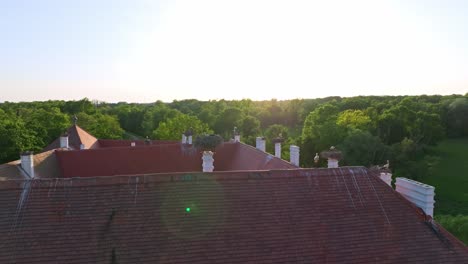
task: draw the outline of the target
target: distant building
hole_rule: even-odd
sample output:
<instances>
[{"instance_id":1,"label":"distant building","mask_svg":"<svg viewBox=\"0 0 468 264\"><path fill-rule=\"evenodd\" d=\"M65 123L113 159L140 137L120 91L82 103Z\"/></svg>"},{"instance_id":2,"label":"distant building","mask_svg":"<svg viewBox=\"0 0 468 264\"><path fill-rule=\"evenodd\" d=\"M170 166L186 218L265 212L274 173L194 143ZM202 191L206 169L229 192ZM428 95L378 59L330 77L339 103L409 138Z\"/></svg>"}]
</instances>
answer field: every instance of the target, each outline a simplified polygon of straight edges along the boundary
<instances>
[{"instance_id":1,"label":"distant building","mask_svg":"<svg viewBox=\"0 0 468 264\"><path fill-rule=\"evenodd\" d=\"M202 172L202 152L185 141L142 141L97 139L75 124L67 132L38 154L23 153L20 160L0 165L0 263L468 263L468 248L461 242L432 220L434 188L411 180L397 178L397 192L390 187L391 175L389 171L370 170L363 167L338 167L338 160L331 162L335 168L298 168L299 148L293 147L292 163L264 152L265 140L258 137L256 148L240 143L238 137L217 147L214 155L213 172Z\"/></svg>"}]
</instances>

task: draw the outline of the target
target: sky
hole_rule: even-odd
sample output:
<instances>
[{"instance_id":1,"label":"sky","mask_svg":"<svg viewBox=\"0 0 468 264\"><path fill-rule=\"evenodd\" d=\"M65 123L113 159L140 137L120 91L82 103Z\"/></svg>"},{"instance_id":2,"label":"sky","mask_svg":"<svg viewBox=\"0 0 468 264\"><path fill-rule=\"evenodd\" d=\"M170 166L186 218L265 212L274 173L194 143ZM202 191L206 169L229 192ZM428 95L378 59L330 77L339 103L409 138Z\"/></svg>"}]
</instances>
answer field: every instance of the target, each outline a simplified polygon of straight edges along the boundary
<instances>
[{"instance_id":1,"label":"sky","mask_svg":"<svg viewBox=\"0 0 468 264\"><path fill-rule=\"evenodd\" d=\"M265 0L189 0L185 1L129 0L86 0L74 1L52 0L0 0L0 101L77 100L84 98L109 102L146 102L179 100L192 98L204 100L249 98L255 100L271 99L316 98L330 96L449 94L466 94L468 90L468 0L325 0L288 1Z\"/></svg>"}]
</instances>

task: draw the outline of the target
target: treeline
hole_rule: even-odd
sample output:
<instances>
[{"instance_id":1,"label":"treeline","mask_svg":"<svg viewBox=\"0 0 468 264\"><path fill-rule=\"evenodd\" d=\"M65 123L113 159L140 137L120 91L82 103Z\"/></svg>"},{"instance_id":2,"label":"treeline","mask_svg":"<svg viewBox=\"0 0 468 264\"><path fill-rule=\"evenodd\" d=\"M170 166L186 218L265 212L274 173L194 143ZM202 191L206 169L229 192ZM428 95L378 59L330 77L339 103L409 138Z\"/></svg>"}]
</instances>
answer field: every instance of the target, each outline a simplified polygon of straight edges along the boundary
<instances>
[{"instance_id":1,"label":"treeline","mask_svg":"<svg viewBox=\"0 0 468 264\"><path fill-rule=\"evenodd\" d=\"M331 97L319 99L309 99L257 101L246 100L232 101L221 100L213 101L184 100L165 103L159 101L149 104L138 104L120 103L112 104L85 99L78 101L56 101L21 103L13 103L7 102L0 104L0 163L17 159L19 152L26 150L39 151L62 133L72 124L72 117L76 115L80 126L99 138L129 138L137 136L166 140L179 140L185 130L192 128L195 134L208 133L216 133L227 139L232 137L234 126L241 133L243 142L254 145L256 136L264 136L267 140L267 151L273 151L273 141L280 133L285 140L285 146L295 144L301 146L301 165L306 166L325 166L323 160L318 164L314 164L313 159L314 155L334 145L344 152L344 159L339 164L369 166L386 163L389 159L396 175L419 179L423 175L429 173L437 158L431 154L428 147L447 137L468 137L468 93L467 95L435 96L362 96L349 98ZM284 147L283 154L285 159L289 158L288 148Z\"/></svg>"}]
</instances>

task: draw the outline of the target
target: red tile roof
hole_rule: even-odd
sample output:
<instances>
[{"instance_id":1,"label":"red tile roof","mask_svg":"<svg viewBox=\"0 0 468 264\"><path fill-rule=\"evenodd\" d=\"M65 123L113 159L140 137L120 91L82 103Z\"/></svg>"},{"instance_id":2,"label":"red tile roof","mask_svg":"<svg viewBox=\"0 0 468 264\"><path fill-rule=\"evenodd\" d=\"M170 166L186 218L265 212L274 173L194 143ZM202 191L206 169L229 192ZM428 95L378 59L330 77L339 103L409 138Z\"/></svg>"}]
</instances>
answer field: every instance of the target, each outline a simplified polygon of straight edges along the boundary
<instances>
[{"instance_id":1,"label":"red tile roof","mask_svg":"<svg viewBox=\"0 0 468 264\"><path fill-rule=\"evenodd\" d=\"M58 159L63 177L86 177L159 173L178 172L198 172L202 171L202 167L201 152L192 146L179 144L162 144L157 145L130 147L119 147L94 149L90 150L66 151L57 151L56 155ZM214 157L214 171L244 170L262 170L274 168L279 169L296 168L294 165L251 147L240 143L225 143L216 149Z\"/></svg>"},{"instance_id":2,"label":"red tile roof","mask_svg":"<svg viewBox=\"0 0 468 264\"><path fill-rule=\"evenodd\" d=\"M78 126L76 125L72 125L67 131L67 132L69 139L69 146L70 148L79 150L81 144L84 144L86 149L95 148L99 147L99 144L97 139L93 136ZM44 149L44 151L46 151L60 148L60 136Z\"/></svg>"},{"instance_id":3,"label":"red tile roof","mask_svg":"<svg viewBox=\"0 0 468 264\"><path fill-rule=\"evenodd\" d=\"M144 140L117 140L99 139L98 141L99 143L99 147L101 148L116 147L126 147L131 146L131 143L135 143L136 146L142 146L146 145L146 141ZM167 140L151 140L150 143L152 145L158 145L175 144L179 144L180 142L181 141Z\"/></svg>"},{"instance_id":4,"label":"red tile roof","mask_svg":"<svg viewBox=\"0 0 468 264\"><path fill-rule=\"evenodd\" d=\"M416 208L365 168L356 167L332 169L303 169L268 171L166 174L155 175L62 179L43 179L31 181L0 181L0 263L227 263L468 263L468 249L439 226L429 224Z\"/></svg>"}]
</instances>

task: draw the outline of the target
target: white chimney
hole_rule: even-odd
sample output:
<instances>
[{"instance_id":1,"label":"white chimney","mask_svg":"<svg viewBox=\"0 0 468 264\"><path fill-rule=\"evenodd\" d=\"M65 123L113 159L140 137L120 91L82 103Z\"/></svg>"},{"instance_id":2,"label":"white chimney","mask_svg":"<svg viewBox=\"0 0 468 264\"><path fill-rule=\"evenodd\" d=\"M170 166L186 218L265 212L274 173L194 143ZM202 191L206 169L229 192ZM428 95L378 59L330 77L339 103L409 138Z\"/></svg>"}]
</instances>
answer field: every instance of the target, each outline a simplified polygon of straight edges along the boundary
<instances>
[{"instance_id":1,"label":"white chimney","mask_svg":"<svg viewBox=\"0 0 468 264\"><path fill-rule=\"evenodd\" d=\"M214 159L213 157L214 153L210 151L204 151L203 154L202 158L203 162L202 166L203 168L203 172L213 172L214 168L213 162L214 164Z\"/></svg>"},{"instance_id":2,"label":"white chimney","mask_svg":"<svg viewBox=\"0 0 468 264\"><path fill-rule=\"evenodd\" d=\"M192 143L192 135L190 135L186 138L188 138L187 141L187 143L191 145Z\"/></svg>"},{"instance_id":3,"label":"white chimney","mask_svg":"<svg viewBox=\"0 0 468 264\"><path fill-rule=\"evenodd\" d=\"M21 167L30 178L34 178L34 159L33 152L23 152L21 155L20 160L21 158Z\"/></svg>"},{"instance_id":4,"label":"white chimney","mask_svg":"<svg viewBox=\"0 0 468 264\"><path fill-rule=\"evenodd\" d=\"M328 168L338 168L339 166L338 162L340 162L336 159L332 158L328 158Z\"/></svg>"},{"instance_id":5,"label":"white chimney","mask_svg":"<svg viewBox=\"0 0 468 264\"><path fill-rule=\"evenodd\" d=\"M182 134L182 144L186 144L187 142L187 138L185 134Z\"/></svg>"},{"instance_id":6,"label":"white chimney","mask_svg":"<svg viewBox=\"0 0 468 264\"><path fill-rule=\"evenodd\" d=\"M68 134L63 134L65 135L61 135L60 138L60 148L69 148L69 141Z\"/></svg>"},{"instance_id":7,"label":"white chimney","mask_svg":"<svg viewBox=\"0 0 468 264\"><path fill-rule=\"evenodd\" d=\"M135 142L131 142L131 147L135 147L136 145L136 143Z\"/></svg>"},{"instance_id":8,"label":"white chimney","mask_svg":"<svg viewBox=\"0 0 468 264\"><path fill-rule=\"evenodd\" d=\"M234 138L234 142L240 142L240 135L235 135Z\"/></svg>"},{"instance_id":9,"label":"white chimney","mask_svg":"<svg viewBox=\"0 0 468 264\"><path fill-rule=\"evenodd\" d=\"M290 163L295 164L293 165L299 166L300 148L298 146L292 145L290 147Z\"/></svg>"},{"instance_id":10,"label":"white chimney","mask_svg":"<svg viewBox=\"0 0 468 264\"><path fill-rule=\"evenodd\" d=\"M265 138L261 137L257 137L256 140L256 148L264 152L266 151L266 149Z\"/></svg>"},{"instance_id":11,"label":"white chimney","mask_svg":"<svg viewBox=\"0 0 468 264\"><path fill-rule=\"evenodd\" d=\"M384 181L384 182L390 186L391 186L392 180L392 174L387 172L381 172L379 178L380 176L380 179Z\"/></svg>"},{"instance_id":12,"label":"white chimney","mask_svg":"<svg viewBox=\"0 0 468 264\"><path fill-rule=\"evenodd\" d=\"M275 145L275 156L279 158L281 158L281 142L276 142Z\"/></svg>"},{"instance_id":13,"label":"white chimney","mask_svg":"<svg viewBox=\"0 0 468 264\"><path fill-rule=\"evenodd\" d=\"M80 144L80 150L84 150L86 147L84 144Z\"/></svg>"},{"instance_id":14,"label":"white chimney","mask_svg":"<svg viewBox=\"0 0 468 264\"><path fill-rule=\"evenodd\" d=\"M422 209L426 215L433 217L435 189L434 187L412 180L405 178L396 178L396 191L398 192L411 202Z\"/></svg>"}]
</instances>

